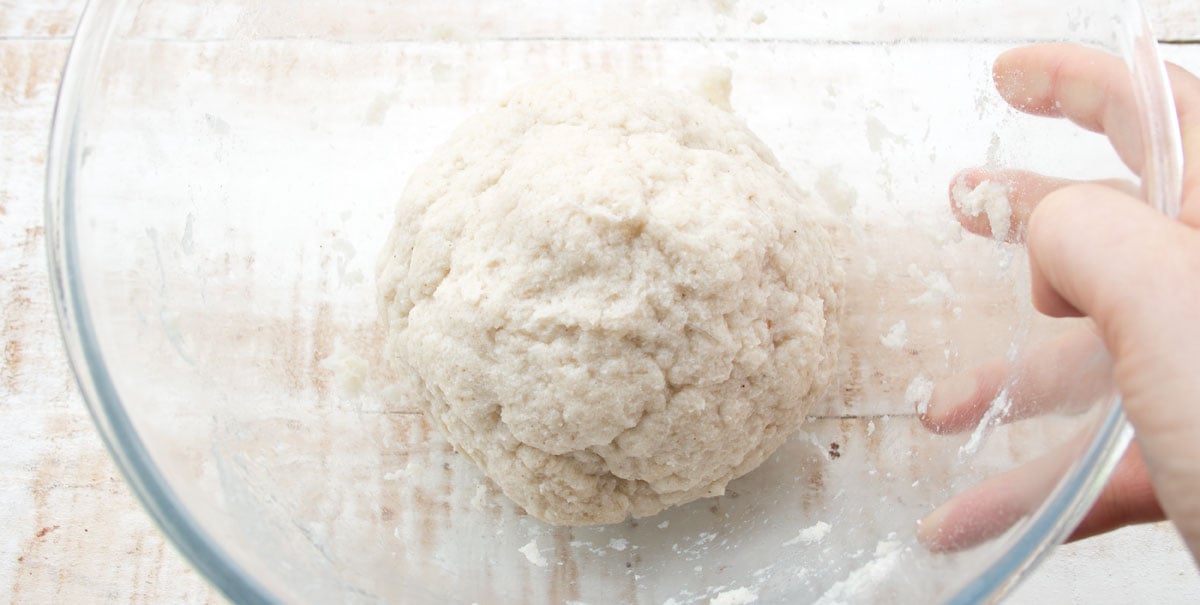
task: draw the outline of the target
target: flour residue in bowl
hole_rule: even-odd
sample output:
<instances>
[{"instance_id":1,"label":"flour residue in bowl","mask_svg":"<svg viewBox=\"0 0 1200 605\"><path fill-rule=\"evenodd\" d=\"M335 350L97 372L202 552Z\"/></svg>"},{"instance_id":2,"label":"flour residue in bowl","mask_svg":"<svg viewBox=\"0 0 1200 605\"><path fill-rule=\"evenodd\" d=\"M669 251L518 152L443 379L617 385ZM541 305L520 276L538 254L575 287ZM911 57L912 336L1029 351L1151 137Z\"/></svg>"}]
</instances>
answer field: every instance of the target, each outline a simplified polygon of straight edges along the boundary
<instances>
[{"instance_id":1,"label":"flour residue in bowl","mask_svg":"<svg viewBox=\"0 0 1200 605\"><path fill-rule=\"evenodd\" d=\"M821 521L800 531L796 537L781 544L786 547L801 544L813 544L821 541L830 533L832 526L828 523Z\"/></svg>"},{"instance_id":2,"label":"flour residue in bowl","mask_svg":"<svg viewBox=\"0 0 1200 605\"><path fill-rule=\"evenodd\" d=\"M892 535L887 539L879 542L875 547L872 559L854 570L844 579L832 585L817 601L817 605L839 605L858 601L887 578L897 566L906 548Z\"/></svg>"},{"instance_id":3,"label":"flour residue in bowl","mask_svg":"<svg viewBox=\"0 0 1200 605\"><path fill-rule=\"evenodd\" d=\"M757 590L746 587L739 587L734 589L721 592L709 601L709 605L749 605L758 601L758 594Z\"/></svg>"},{"instance_id":4,"label":"flour residue in bowl","mask_svg":"<svg viewBox=\"0 0 1200 605\"><path fill-rule=\"evenodd\" d=\"M548 563L547 559L542 554L537 543L536 539L533 539L519 549L519 552L524 555L528 562L539 567L545 567Z\"/></svg>"}]
</instances>

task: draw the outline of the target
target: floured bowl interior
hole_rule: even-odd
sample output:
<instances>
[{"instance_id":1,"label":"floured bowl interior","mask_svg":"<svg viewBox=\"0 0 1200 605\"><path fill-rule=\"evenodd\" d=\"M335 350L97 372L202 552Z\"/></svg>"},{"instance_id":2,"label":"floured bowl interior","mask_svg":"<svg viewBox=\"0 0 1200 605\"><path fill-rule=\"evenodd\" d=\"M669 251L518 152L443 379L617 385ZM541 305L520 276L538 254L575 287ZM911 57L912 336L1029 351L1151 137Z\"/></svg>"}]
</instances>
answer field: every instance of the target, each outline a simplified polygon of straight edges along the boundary
<instances>
[{"instance_id":1,"label":"floured bowl interior","mask_svg":"<svg viewBox=\"0 0 1200 605\"><path fill-rule=\"evenodd\" d=\"M1020 168L1074 178L1135 178L1102 139L1066 123L1019 114L995 92L991 64L1002 51L1034 41L1071 40L1122 55L1138 70L1149 60L1137 3L1116 0L1057 3L987 0L953 3L919 0L588 2L341 2L97 1L90 3L71 57L57 116L50 188L55 267L68 346L101 431L150 512L198 567L235 601L559 603L938 602L976 600L1003 593L1077 519L1126 441L1103 355L1069 367L1069 387L1038 416L1010 422L1021 378L1002 383L976 423L950 435L931 432L917 416L936 382L987 363L1019 365L1081 325L1039 317L1029 304L1027 259L1022 247L964 232L950 210L955 177L969 167ZM803 189L829 202L838 217L837 244L848 278L837 381L794 437L757 470L731 483L725 494L610 526L556 528L525 515L468 461L451 450L382 360L374 271L400 194L413 169L466 118L524 82L558 73L593 70L685 90L713 67L730 70L733 107ZM1052 471L1006 530L973 548L934 553L917 540L918 520L955 494L1037 458Z\"/></svg>"}]
</instances>

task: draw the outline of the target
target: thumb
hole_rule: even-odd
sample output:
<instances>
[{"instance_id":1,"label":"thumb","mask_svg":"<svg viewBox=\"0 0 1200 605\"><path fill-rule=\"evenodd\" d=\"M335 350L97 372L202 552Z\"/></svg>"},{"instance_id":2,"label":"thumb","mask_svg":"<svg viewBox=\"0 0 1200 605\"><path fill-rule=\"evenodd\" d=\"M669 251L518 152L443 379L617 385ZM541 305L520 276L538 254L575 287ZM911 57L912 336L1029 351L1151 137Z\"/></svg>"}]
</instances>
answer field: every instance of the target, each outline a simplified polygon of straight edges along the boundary
<instances>
[{"instance_id":1,"label":"thumb","mask_svg":"<svg viewBox=\"0 0 1200 605\"><path fill-rule=\"evenodd\" d=\"M1200 546L1200 455L1200 377L1193 365L1200 357L1200 233L1160 214L1134 198L1104 186L1080 185L1062 189L1047 196L1031 214L1028 235L1034 304L1041 312L1054 316L1091 316L1114 362L1114 380L1124 399L1125 410L1136 431L1155 489L1169 517L1176 521L1195 554Z\"/></svg>"}]
</instances>

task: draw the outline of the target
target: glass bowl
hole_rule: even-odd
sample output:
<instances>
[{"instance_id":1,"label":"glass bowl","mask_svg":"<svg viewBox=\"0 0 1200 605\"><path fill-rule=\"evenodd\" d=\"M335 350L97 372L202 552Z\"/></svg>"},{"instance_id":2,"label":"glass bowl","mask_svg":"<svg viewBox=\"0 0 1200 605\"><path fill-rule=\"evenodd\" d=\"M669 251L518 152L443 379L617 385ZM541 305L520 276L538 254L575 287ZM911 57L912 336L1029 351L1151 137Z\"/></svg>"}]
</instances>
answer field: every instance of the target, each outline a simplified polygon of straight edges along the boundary
<instances>
[{"instance_id":1,"label":"glass bowl","mask_svg":"<svg viewBox=\"0 0 1200 605\"><path fill-rule=\"evenodd\" d=\"M55 115L47 184L47 220L53 284L67 350L98 428L135 492L171 540L226 596L237 602L639 602L975 602L999 598L1070 532L1093 500L1129 440L1103 351L1090 349L1087 365L1038 355L1079 322L1040 318L1030 305L1023 247L962 232L946 193L966 167L1023 168L1072 178L1136 178L1101 138L1058 121L1021 114L1002 102L992 83L992 62L1003 50L1038 41L1070 41L1114 52L1128 65L1145 156L1140 185L1147 199L1169 213L1179 174L1177 127L1152 38L1135 1L936 0L507 2L357 0L353 2L93 0L84 12L68 61ZM442 439L385 368L374 285L375 261L390 227L398 195L412 171L463 119L523 82L559 72L595 70L683 89L710 67L730 70L733 109L765 141L800 187L831 203L841 220L837 235L848 278L839 378L796 435L759 468L729 485L725 494L608 527L553 527L526 515ZM1034 416L1011 409L1023 377L1009 377L970 428L930 432L916 414L938 381L989 362L1062 372L1065 387ZM1043 470L1039 487L976 541L932 550L918 539L918 521L952 496L1031 461Z\"/></svg>"}]
</instances>

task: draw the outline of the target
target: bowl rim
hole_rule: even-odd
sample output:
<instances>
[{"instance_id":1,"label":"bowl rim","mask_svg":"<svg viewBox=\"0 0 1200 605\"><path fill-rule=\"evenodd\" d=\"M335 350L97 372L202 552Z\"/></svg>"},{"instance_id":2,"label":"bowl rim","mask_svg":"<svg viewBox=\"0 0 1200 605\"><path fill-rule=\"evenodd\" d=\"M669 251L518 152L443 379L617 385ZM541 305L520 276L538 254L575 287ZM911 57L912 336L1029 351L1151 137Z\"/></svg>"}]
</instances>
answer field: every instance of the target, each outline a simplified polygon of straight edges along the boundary
<instances>
[{"instance_id":1,"label":"bowl rim","mask_svg":"<svg viewBox=\"0 0 1200 605\"><path fill-rule=\"evenodd\" d=\"M122 404L101 351L81 279L75 215L75 178L81 156L79 128L85 100L96 83L94 77L127 0L86 0L64 66L52 118L46 167L45 202L46 243L51 293L68 362L90 414L110 454L143 508L180 553L222 594L234 603L279 603L282 599L249 573L204 529L155 464ZM954 592L946 603L974 603L996 600L1012 590L1065 539L1090 508L1132 439L1133 432L1125 418L1119 397L1114 397L1090 444L1000 557ZM1182 157L1177 120L1165 70L1139 0L1117 0L1126 9L1129 47L1124 49L1136 86L1143 138L1148 141L1142 188L1154 206L1168 215L1177 215L1182 176Z\"/></svg>"}]
</instances>

